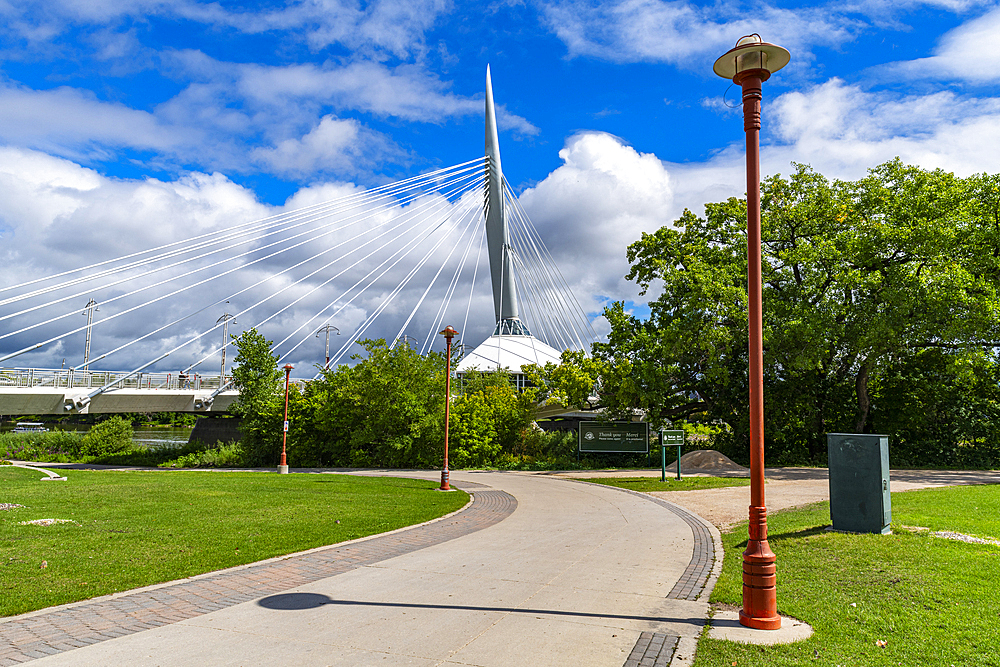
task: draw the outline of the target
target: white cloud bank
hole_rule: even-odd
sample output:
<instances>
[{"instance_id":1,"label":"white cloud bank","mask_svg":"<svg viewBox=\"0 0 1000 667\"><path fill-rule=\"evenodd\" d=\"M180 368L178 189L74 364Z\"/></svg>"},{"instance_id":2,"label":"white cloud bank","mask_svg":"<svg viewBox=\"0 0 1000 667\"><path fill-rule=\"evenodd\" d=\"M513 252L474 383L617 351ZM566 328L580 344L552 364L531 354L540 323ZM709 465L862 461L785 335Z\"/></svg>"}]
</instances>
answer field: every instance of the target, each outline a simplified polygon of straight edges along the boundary
<instances>
[{"instance_id":1,"label":"white cloud bank","mask_svg":"<svg viewBox=\"0 0 1000 667\"><path fill-rule=\"evenodd\" d=\"M172 75L187 83L177 94L147 110L99 99L92 91L64 86L38 91L16 83L0 81L0 143L39 150L86 163L118 158L123 151L135 151L159 166L170 164L237 173L260 171L285 177L299 177L312 168L319 168L318 175L354 176L379 164L405 162L406 153L388 136L375 130L358 119L338 117L331 109L347 113L365 113L404 121L441 124L458 117L482 115L484 100L452 94L447 84L420 67L408 65L392 68L376 62L355 62L347 64L270 66L221 62L196 51L182 51L163 57ZM519 135L537 135L538 129L525 119L500 108L500 126Z\"/></svg>"},{"instance_id":2,"label":"white cloud bank","mask_svg":"<svg viewBox=\"0 0 1000 667\"><path fill-rule=\"evenodd\" d=\"M377 0L367 3L358 3L351 0L303 0L260 10L229 9L225 3L190 0L23 0L0 3L0 16L5 19L3 29L38 47L79 26L100 26L121 24L153 17L198 23L220 30L233 30L246 34L257 34L270 31L284 31L290 39L304 41L311 49L318 50L333 44L340 44L354 50L363 50L400 57L421 53L424 49L424 34L452 4L446 0Z\"/></svg>"},{"instance_id":3,"label":"white cloud bank","mask_svg":"<svg viewBox=\"0 0 1000 667\"><path fill-rule=\"evenodd\" d=\"M1000 80L1000 8L996 8L977 18L969 21L943 35L934 51L933 56L891 65L883 69L891 73L912 79L922 78L955 80L976 84L988 84Z\"/></svg>"},{"instance_id":4,"label":"white cloud bank","mask_svg":"<svg viewBox=\"0 0 1000 667\"><path fill-rule=\"evenodd\" d=\"M794 50L801 60L808 60L811 49L820 45L836 45L852 39L852 34L862 26L861 22L828 6L790 10L763 4L755 5L754 18L735 18L741 14L729 4L714 4L703 6L681 0L626 0L609 3L593 3L582 0L565 0L544 4L543 15L548 26L566 45L571 56L591 56L615 62L667 62L685 69L700 69L733 46L739 36L759 31L762 25L767 26L766 41L777 43Z\"/></svg>"},{"instance_id":5,"label":"white cloud bank","mask_svg":"<svg viewBox=\"0 0 1000 667\"><path fill-rule=\"evenodd\" d=\"M801 92L786 93L775 100L771 117L763 121L774 128L778 141L763 150L762 155L769 165L775 165L775 160L808 163L832 177L858 178L867 168L898 156L905 162L928 168L941 168L963 175L985 171L1000 172L1000 99L991 97L962 97L950 92L905 96L880 92L867 92L855 85L849 85L838 79L832 80Z\"/></svg>"},{"instance_id":6,"label":"white cloud bank","mask_svg":"<svg viewBox=\"0 0 1000 667\"><path fill-rule=\"evenodd\" d=\"M588 312L599 311L607 298L632 299L637 298L637 288L623 279L629 268L625 256L627 245L638 239L643 231L651 231L671 222L669 215L673 208L673 188L667 167L654 155L640 153L611 135L600 133L583 133L570 138L559 154L564 163L536 186L522 193L519 199L533 222L538 227L556 262L574 293Z\"/></svg>"}]
</instances>

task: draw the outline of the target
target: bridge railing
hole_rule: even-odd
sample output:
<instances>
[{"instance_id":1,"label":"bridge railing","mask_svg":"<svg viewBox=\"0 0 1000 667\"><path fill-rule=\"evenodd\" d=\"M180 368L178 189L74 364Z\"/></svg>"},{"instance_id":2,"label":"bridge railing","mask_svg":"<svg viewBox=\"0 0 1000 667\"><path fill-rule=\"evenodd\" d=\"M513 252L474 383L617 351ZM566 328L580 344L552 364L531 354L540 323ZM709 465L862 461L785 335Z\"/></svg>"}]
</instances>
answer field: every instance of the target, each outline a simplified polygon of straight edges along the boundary
<instances>
[{"instance_id":1,"label":"bridge railing","mask_svg":"<svg viewBox=\"0 0 1000 667\"><path fill-rule=\"evenodd\" d=\"M142 389L180 389L211 390L218 389L220 385L220 377L166 372L145 372L129 376L127 371L106 371L71 369L5 368L0 368L0 387L10 387L27 388L40 387L74 389L90 389L104 386L117 381L116 388ZM227 376L226 381L232 379Z\"/></svg>"},{"instance_id":2,"label":"bridge railing","mask_svg":"<svg viewBox=\"0 0 1000 667\"><path fill-rule=\"evenodd\" d=\"M212 391L220 388L220 380L223 384L231 381L231 376L204 375L191 373L187 374L176 372L147 372L131 375L126 371L107 371L72 369L4 368L0 368L0 389L7 387L24 388L44 387L58 389L95 389L117 381L114 388ZM304 389L306 380L292 380L300 389Z\"/></svg>"}]
</instances>

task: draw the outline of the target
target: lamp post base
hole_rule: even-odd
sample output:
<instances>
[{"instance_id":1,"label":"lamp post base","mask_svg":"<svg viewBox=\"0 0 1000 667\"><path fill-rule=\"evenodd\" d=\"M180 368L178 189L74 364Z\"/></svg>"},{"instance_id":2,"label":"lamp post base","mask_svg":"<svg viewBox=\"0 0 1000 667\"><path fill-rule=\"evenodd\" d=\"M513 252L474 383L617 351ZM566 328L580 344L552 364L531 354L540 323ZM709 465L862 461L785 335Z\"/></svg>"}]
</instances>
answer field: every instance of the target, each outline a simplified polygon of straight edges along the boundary
<instances>
[{"instance_id":1,"label":"lamp post base","mask_svg":"<svg viewBox=\"0 0 1000 667\"><path fill-rule=\"evenodd\" d=\"M760 618L747 616L742 610L739 613L739 620L740 624L746 627L763 630L779 630L781 627L781 616L775 616L772 618Z\"/></svg>"},{"instance_id":2,"label":"lamp post base","mask_svg":"<svg viewBox=\"0 0 1000 667\"><path fill-rule=\"evenodd\" d=\"M743 554L743 608L740 612L739 619L742 625L755 629L776 630L781 628L781 619L776 610L776 557L770 548L767 538L766 508L762 506L750 506L749 538L747 547Z\"/></svg>"},{"instance_id":3,"label":"lamp post base","mask_svg":"<svg viewBox=\"0 0 1000 667\"><path fill-rule=\"evenodd\" d=\"M445 491L450 491L449 479L450 475L448 470L442 470L441 477L441 484L438 490Z\"/></svg>"},{"instance_id":4,"label":"lamp post base","mask_svg":"<svg viewBox=\"0 0 1000 667\"><path fill-rule=\"evenodd\" d=\"M278 468L278 473L281 474L288 474L290 468L286 465L279 465Z\"/></svg>"}]
</instances>

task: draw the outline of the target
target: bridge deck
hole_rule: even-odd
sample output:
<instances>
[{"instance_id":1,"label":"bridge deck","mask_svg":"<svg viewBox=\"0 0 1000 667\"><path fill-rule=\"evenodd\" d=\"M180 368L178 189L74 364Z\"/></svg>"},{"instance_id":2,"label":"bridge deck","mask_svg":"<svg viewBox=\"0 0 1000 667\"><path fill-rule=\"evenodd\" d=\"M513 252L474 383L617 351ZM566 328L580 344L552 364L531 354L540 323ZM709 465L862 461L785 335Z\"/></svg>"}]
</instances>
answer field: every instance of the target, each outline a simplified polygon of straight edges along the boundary
<instances>
[{"instance_id":1,"label":"bridge deck","mask_svg":"<svg viewBox=\"0 0 1000 667\"><path fill-rule=\"evenodd\" d=\"M114 413L195 412L201 413L225 412L238 396L237 391L227 391L217 395L209 405L204 405L204 401L213 393L211 389L112 389L94 397L89 404L78 410L79 413ZM0 387L0 415L18 415L67 414L66 404L88 392L84 389L42 387ZM196 400L200 402L201 408L196 407Z\"/></svg>"}]
</instances>

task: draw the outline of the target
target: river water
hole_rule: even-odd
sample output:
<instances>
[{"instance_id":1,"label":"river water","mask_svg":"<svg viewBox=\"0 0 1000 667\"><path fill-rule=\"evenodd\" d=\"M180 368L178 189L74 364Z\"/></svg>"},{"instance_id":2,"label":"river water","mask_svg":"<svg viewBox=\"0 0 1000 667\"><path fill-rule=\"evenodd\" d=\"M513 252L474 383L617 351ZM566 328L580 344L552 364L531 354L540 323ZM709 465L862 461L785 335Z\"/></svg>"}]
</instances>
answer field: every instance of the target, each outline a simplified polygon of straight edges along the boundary
<instances>
[{"instance_id":1,"label":"river water","mask_svg":"<svg viewBox=\"0 0 1000 667\"><path fill-rule=\"evenodd\" d=\"M140 446L153 449L177 449L187 444L192 428L165 428L138 428L134 430L133 441ZM67 424L54 427L60 430L72 430L84 432L89 431L90 425L72 424ZM6 432L12 429L15 423L4 422L3 427L0 431ZM51 430L54 426L47 425Z\"/></svg>"},{"instance_id":2,"label":"river water","mask_svg":"<svg viewBox=\"0 0 1000 667\"><path fill-rule=\"evenodd\" d=\"M192 430L191 428L158 428L145 430L135 429L133 439L138 444L145 447L153 449L174 449L182 447L187 443Z\"/></svg>"}]
</instances>

